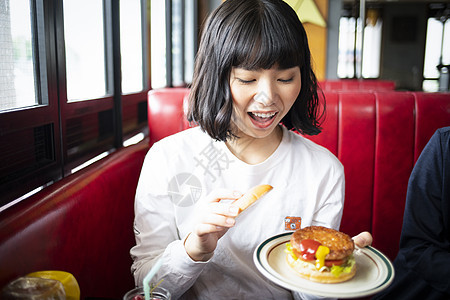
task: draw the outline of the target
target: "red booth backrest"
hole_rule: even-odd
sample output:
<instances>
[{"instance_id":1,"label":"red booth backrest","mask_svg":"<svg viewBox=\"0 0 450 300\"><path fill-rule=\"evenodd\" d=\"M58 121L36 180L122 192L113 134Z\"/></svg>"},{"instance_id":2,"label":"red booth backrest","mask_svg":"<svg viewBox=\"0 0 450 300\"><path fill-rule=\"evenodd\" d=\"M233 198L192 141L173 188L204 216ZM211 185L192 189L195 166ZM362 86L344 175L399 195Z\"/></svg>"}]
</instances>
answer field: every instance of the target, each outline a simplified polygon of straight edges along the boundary
<instances>
[{"instance_id":1,"label":"red booth backrest","mask_svg":"<svg viewBox=\"0 0 450 300\"><path fill-rule=\"evenodd\" d=\"M185 116L184 105L185 99L189 92L189 88L166 88L162 89L155 89L148 93L148 116L149 128L150 146L155 142L167 136L183 130L189 127L189 124Z\"/></svg>"},{"instance_id":2,"label":"red booth backrest","mask_svg":"<svg viewBox=\"0 0 450 300\"><path fill-rule=\"evenodd\" d=\"M411 93L395 92L342 92L340 93L326 93L327 105L327 119L323 126L324 130L320 135L309 138L333 151L344 165L346 177L346 199L341 227L342 231L354 235L363 230L370 230L374 237L374 246L378 248L392 259L396 256L401 229L407 183L414 163L414 111L415 95Z\"/></svg>"},{"instance_id":3,"label":"red booth backrest","mask_svg":"<svg viewBox=\"0 0 450 300\"><path fill-rule=\"evenodd\" d=\"M348 90L355 91L359 90L362 91L393 91L395 88L395 82L390 80L366 79L341 79L337 80L328 80L320 81L319 85L323 90L330 91L350 91Z\"/></svg>"},{"instance_id":4,"label":"red booth backrest","mask_svg":"<svg viewBox=\"0 0 450 300\"><path fill-rule=\"evenodd\" d=\"M415 142L414 147L415 151L414 156L414 161L416 161L429 139L438 127L448 126L450 119L449 93L438 93L434 94L424 93L415 93L415 110L416 114L415 123Z\"/></svg>"},{"instance_id":5,"label":"red booth backrest","mask_svg":"<svg viewBox=\"0 0 450 300\"><path fill-rule=\"evenodd\" d=\"M381 91L360 91L324 91L328 110L321 134L308 138L324 146L337 156L344 166L346 178L346 197L341 229L352 236L364 230L372 232L374 239L373 245L394 260L398 250L408 180L414 164L422 150L436 129L450 125L450 93L436 93ZM150 143L189 127L183 116L183 102L190 89L166 89L149 91L149 117ZM165 120L152 118L163 111L166 103L169 107ZM171 118L171 112L175 112Z\"/></svg>"}]
</instances>

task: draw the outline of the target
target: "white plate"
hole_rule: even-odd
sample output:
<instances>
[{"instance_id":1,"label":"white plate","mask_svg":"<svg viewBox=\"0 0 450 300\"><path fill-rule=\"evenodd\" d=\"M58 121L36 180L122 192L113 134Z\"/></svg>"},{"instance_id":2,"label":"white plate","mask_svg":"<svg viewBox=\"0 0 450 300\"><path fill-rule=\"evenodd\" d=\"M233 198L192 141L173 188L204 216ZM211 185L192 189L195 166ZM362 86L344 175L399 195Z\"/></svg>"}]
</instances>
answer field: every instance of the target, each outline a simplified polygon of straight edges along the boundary
<instances>
[{"instance_id":1,"label":"white plate","mask_svg":"<svg viewBox=\"0 0 450 300\"><path fill-rule=\"evenodd\" d=\"M254 261L259 271L270 280L279 285L287 289L320 296L342 298L353 298L369 296L379 292L388 287L391 283L394 277L394 269L392 264L387 257L373 247L358 248L354 251L354 255L357 266L357 271L355 277L348 281L340 283L328 284L316 283L299 277L293 269L287 264L285 251L287 241L288 243L293 232L289 232L272 237L263 242L255 249L254 256Z\"/></svg>"}]
</instances>

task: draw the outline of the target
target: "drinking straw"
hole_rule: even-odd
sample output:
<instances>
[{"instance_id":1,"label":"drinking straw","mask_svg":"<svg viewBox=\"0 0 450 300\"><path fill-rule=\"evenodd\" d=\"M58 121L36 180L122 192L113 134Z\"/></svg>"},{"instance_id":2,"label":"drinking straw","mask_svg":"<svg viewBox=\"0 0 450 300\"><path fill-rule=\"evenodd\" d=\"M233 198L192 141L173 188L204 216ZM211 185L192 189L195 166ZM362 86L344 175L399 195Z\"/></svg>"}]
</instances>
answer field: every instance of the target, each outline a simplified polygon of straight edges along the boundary
<instances>
[{"instance_id":1,"label":"drinking straw","mask_svg":"<svg viewBox=\"0 0 450 300\"><path fill-rule=\"evenodd\" d=\"M143 281L143 286L144 290L145 300L150 300L150 288L149 283L150 281L157 272L161 266L162 264L162 258L160 258L151 269L150 271L145 277Z\"/></svg>"}]
</instances>

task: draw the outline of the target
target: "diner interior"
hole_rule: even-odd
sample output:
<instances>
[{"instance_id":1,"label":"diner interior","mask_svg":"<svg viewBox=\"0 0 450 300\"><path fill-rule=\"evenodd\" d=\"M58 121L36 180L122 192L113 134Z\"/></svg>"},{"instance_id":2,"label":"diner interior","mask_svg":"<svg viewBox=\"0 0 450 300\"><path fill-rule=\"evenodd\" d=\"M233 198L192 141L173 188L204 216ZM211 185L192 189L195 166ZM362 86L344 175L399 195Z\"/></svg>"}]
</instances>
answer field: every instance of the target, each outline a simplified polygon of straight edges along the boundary
<instances>
[{"instance_id":1,"label":"diner interior","mask_svg":"<svg viewBox=\"0 0 450 300\"><path fill-rule=\"evenodd\" d=\"M200 33L205 19L222 1L218 0L101 0L0 0L0 45L5 45L0 53L0 230L0 290L15 279L37 271L57 270L71 273L79 289L74 299L120 299L136 285L131 272L130 248L136 244L133 230L135 193L144 157L155 142L191 127L186 118L186 105ZM306 137L330 150L345 165L346 195L340 230L353 236L368 230L373 236L373 246L393 262L398 252L408 181L415 163L432 135L438 128L450 126L450 0L286 0L296 11L307 32L314 70L327 107L322 134ZM15 74L13 81L7 75L8 69Z\"/></svg>"}]
</instances>

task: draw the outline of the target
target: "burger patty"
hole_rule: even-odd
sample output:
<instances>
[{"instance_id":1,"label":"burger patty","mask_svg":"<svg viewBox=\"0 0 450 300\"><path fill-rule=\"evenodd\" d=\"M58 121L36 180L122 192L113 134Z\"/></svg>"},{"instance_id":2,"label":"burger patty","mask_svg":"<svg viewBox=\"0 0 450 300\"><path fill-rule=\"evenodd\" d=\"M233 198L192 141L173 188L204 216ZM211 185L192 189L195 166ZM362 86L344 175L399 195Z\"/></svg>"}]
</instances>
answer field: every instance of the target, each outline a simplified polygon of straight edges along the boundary
<instances>
[{"instance_id":1,"label":"burger patty","mask_svg":"<svg viewBox=\"0 0 450 300\"><path fill-rule=\"evenodd\" d=\"M311 239L316 241L329 248L330 250L329 254L324 258L327 260L338 260L343 259L353 253L354 249L354 243L350 236L344 233L328 228L320 226L311 226L295 231L293 234L290 242L295 252L300 253L300 244L302 240L307 239Z\"/></svg>"}]
</instances>

